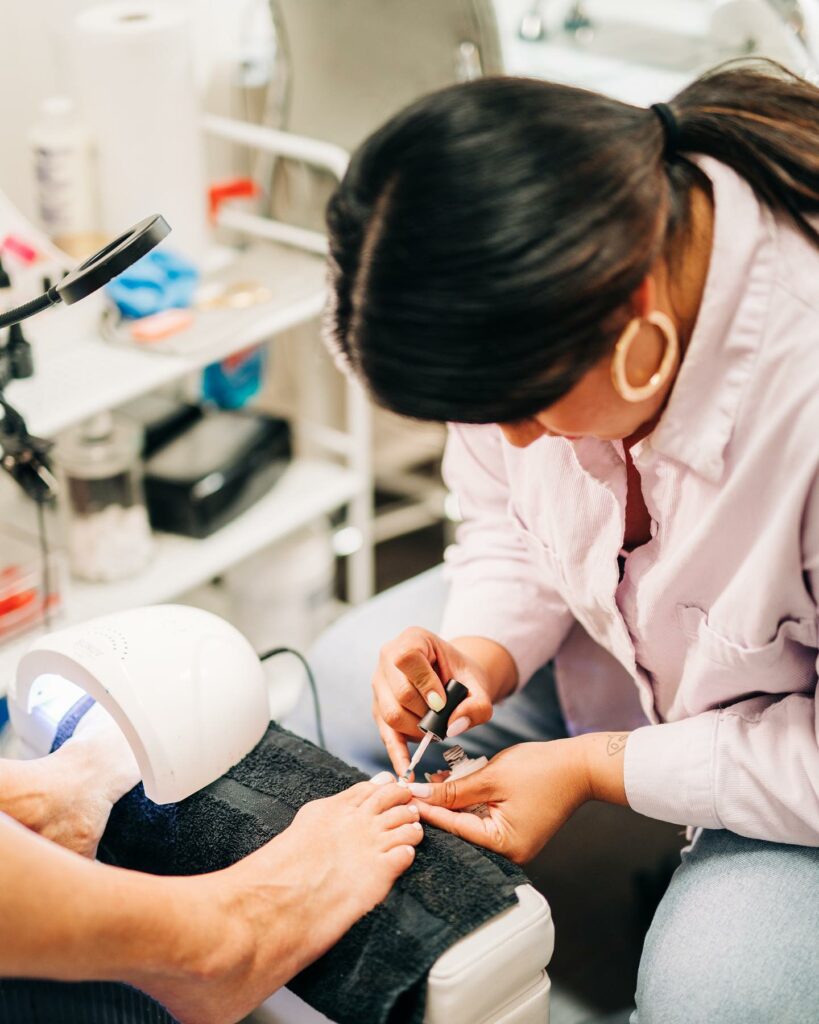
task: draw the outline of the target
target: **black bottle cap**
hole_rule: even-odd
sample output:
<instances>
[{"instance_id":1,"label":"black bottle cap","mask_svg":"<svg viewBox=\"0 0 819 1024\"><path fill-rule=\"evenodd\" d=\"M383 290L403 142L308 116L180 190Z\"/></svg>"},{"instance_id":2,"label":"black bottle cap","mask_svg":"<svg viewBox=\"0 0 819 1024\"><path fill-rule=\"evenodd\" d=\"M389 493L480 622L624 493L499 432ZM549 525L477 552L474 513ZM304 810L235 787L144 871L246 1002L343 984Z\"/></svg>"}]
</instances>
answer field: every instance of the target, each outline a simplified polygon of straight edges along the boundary
<instances>
[{"instance_id":1,"label":"black bottle cap","mask_svg":"<svg viewBox=\"0 0 819 1024\"><path fill-rule=\"evenodd\" d=\"M469 694L467 687L456 679L450 679L445 688L447 697L445 706L439 713L431 710L419 721L419 729L425 732L430 733L439 741L445 738L451 715Z\"/></svg>"}]
</instances>

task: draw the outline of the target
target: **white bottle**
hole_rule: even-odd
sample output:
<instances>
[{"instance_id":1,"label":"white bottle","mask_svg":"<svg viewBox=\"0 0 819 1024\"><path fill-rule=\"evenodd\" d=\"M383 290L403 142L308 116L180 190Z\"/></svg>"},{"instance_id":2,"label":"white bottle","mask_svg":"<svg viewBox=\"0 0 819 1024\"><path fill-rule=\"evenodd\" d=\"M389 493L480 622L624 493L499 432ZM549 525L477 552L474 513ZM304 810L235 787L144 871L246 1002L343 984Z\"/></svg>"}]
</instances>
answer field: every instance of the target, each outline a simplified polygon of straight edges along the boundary
<instances>
[{"instance_id":1,"label":"white bottle","mask_svg":"<svg viewBox=\"0 0 819 1024\"><path fill-rule=\"evenodd\" d=\"M91 135L76 115L73 100L64 96L54 96L43 102L39 119L30 131L29 142L32 150L37 208L42 226L55 243L72 254L96 229Z\"/></svg>"}]
</instances>

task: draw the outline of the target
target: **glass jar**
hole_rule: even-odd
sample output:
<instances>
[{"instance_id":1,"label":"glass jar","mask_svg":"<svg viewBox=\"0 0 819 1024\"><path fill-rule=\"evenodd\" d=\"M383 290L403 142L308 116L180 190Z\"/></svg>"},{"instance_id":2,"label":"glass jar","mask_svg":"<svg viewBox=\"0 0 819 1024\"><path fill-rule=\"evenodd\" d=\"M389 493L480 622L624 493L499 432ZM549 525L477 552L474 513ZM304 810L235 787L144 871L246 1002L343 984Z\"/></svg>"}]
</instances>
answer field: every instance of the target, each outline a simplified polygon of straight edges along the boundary
<instances>
[{"instance_id":1,"label":"glass jar","mask_svg":"<svg viewBox=\"0 0 819 1024\"><path fill-rule=\"evenodd\" d=\"M69 560L72 574L87 581L108 582L128 577L142 570L151 556L153 545L148 515L144 500L141 467L142 432L137 423L111 413L103 413L65 433L58 441L56 459L62 475L64 501L67 517Z\"/></svg>"}]
</instances>

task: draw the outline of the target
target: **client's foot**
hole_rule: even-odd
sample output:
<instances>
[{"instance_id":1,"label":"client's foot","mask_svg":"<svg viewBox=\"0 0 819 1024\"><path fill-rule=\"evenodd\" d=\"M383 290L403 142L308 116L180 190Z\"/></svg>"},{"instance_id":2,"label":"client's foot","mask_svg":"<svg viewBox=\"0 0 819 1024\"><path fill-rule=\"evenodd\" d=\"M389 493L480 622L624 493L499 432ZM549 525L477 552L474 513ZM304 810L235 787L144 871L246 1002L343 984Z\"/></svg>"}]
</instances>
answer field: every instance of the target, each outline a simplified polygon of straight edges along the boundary
<instances>
[{"instance_id":1,"label":"client's foot","mask_svg":"<svg viewBox=\"0 0 819 1024\"><path fill-rule=\"evenodd\" d=\"M18 821L52 841L84 856L94 858L113 804L139 781L139 771L127 741L109 715L96 705L81 720L73 737L54 753L36 760L4 762L4 810Z\"/></svg>"},{"instance_id":2,"label":"client's foot","mask_svg":"<svg viewBox=\"0 0 819 1024\"><path fill-rule=\"evenodd\" d=\"M145 985L183 1024L222 1024L239 1019L329 949L359 919L386 897L397 877L409 867L424 833L408 790L391 781L385 785L363 782L340 794L304 805L287 830L238 864L211 877L220 887L219 899L229 924L227 932L208 936L210 964L194 982ZM229 946L234 946L228 962L224 960Z\"/></svg>"}]
</instances>

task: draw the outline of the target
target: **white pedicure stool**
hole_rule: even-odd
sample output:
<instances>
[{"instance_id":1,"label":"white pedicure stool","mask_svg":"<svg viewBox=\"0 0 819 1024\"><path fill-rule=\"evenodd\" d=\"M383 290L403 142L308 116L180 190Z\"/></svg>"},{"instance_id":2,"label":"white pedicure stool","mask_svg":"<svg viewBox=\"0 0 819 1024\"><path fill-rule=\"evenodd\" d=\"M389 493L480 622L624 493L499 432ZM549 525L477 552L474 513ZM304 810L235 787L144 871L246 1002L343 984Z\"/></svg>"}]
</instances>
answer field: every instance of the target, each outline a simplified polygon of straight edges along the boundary
<instances>
[{"instance_id":1,"label":"white pedicure stool","mask_svg":"<svg viewBox=\"0 0 819 1024\"><path fill-rule=\"evenodd\" d=\"M554 929L549 907L544 897L530 885L520 885L516 890L518 905L510 908L484 924L453 946L436 961L428 976L427 1005L425 1024L548 1024L550 983L546 970L554 948Z\"/></svg>"}]
</instances>

